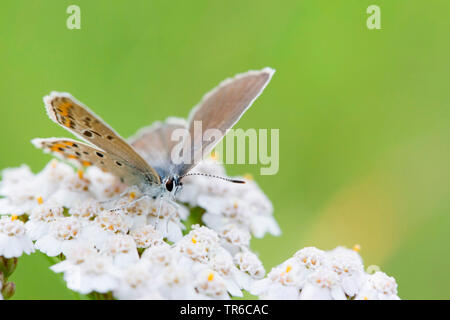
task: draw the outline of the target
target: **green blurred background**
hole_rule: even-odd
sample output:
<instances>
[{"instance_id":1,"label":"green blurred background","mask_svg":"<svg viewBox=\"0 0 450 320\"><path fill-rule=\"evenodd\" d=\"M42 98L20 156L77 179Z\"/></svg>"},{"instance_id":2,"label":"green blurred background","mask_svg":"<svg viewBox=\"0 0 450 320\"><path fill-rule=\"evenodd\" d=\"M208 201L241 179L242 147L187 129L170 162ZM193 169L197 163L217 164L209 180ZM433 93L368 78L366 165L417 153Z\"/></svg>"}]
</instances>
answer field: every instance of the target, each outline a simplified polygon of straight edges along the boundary
<instances>
[{"instance_id":1,"label":"green blurred background","mask_svg":"<svg viewBox=\"0 0 450 320\"><path fill-rule=\"evenodd\" d=\"M268 270L305 246L315 246L323 249L361 244L365 266L376 265L398 281L400 298L449 298L450 241L450 54L448 1L383 0L275 1L92 1L84 0L56 1L2 0L0 6L0 134L0 168L28 163L36 172L50 159L28 142L35 137L67 136L67 132L50 121L44 111L42 97L52 90L68 91L92 108L124 136L131 136L138 128L170 116L185 116L202 95L223 79L243 71L270 66L278 70L268 88L237 125L242 128L280 128L280 172L273 176L259 176L259 166L228 166L230 174L251 172L274 203L276 218L283 231L283 236L252 240L252 246L259 254ZM20 258L18 269L12 278L17 284L17 299L64 299L73 297L57 276L48 270L49 263L41 254ZM66 9L71 3L81 6L81 30L68 30ZM368 30L366 9L371 3L381 6L381 30Z\"/></svg>"}]
</instances>

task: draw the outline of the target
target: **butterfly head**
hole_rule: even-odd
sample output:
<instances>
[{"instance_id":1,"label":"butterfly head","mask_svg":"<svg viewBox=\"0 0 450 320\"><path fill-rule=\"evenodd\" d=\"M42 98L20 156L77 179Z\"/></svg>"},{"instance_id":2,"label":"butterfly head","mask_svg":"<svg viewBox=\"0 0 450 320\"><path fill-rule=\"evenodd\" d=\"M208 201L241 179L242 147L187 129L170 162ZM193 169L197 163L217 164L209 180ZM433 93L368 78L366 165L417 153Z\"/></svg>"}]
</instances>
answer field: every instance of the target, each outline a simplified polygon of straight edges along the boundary
<instances>
[{"instance_id":1,"label":"butterfly head","mask_svg":"<svg viewBox=\"0 0 450 320\"><path fill-rule=\"evenodd\" d=\"M181 180L179 176L175 175L174 176L170 176L164 179L162 185L164 186L165 190L165 191L174 196L175 196L177 192L181 190L182 186Z\"/></svg>"}]
</instances>

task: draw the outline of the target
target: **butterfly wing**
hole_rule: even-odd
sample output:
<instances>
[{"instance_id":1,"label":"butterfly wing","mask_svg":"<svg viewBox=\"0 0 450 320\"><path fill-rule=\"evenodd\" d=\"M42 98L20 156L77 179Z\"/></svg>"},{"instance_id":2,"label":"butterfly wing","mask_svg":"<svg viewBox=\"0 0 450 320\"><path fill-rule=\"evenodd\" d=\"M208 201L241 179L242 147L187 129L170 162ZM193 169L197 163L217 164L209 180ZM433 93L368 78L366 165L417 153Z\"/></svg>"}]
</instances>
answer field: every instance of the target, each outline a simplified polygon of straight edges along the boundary
<instances>
[{"instance_id":1,"label":"butterfly wing","mask_svg":"<svg viewBox=\"0 0 450 320\"><path fill-rule=\"evenodd\" d=\"M69 162L78 167L87 167L93 165L116 176L123 182L130 185L135 185L141 182L142 177L140 175L134 168L129 166L129 164L114 156L94 147L78 141L66 138L44 138L46 139L36 138L31 141L36 147L44 150L44 152L50 153L61 159Z\"/></svg>"},{"instance_id":2,"label":"butterfly wing","mask_svg":"<svg viewBox=\"0 0 450 320\"><path fill-rule=\"evenodd\" d=\"M269 68L265 68L259 71L250 71L225 80L214 89L205 95L197 107L192 110L188 120L190 137L192 138L190 145L185 145L182 149L191 151L191 161L188 163L183 163L177 166L177 173L182 176L195 166L205 155L209 154L225 135L234 125L262 92L270 80L275 70ZM203 141L203 133L209 129L214 129L219 130L221 134L218 139L211 141ZM202 125L202 135L194 134L194 121L200 121Z\"/></svg>"},{"instance_id":3,"label":"butterfly wing","mask_svg":"<svg viewBox=\"0 0 450 320\"><path fill-rule=\"evenodd\" d=\"M185 119L177 118L169 118L164 122L157 122L140 130L132 137L128 140L134 148L158 173L162 177L168 176L174 172L175 166L171 159L171 152L173 148L178 142L172 138L172 133L178 129L187 129L187 123Z\"/></svg>"},{"instance_id":4,"label":"butterfly wing","mask_svg":"<svg viewBox=\"0 0 450 320\"><path fill-rule=\"evenodd\" d=\"M48 96L44 97L45 106L48 114L51 119L75 135L103 150L105 154L109 154L111 158L125 165L133 176L142 178L140 183L157 184L161 183L160 178L156 171L118 134L96 115L85 106L70 95L71 94L64 93L53 92Z\"/></svg>"}]
</instances>

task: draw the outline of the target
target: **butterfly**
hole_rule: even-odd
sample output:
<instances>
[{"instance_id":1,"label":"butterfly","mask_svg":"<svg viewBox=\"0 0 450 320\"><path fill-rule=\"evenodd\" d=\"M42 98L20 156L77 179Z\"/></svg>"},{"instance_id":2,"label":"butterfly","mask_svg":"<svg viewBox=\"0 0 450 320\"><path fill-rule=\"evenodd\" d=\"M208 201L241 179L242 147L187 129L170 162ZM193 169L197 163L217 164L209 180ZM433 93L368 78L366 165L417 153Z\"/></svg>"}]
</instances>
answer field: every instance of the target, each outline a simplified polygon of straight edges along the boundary
<instances>
[{"instance_id":1,"label":"butterfly","mask_svg":"<svg viewBox=\"0 0 450 320\"><path fill-rule=\"evenodd\" d=\"M217 144L236 123L262 92L271 79L274 70L269 67L258 71L249 71L225 80L203 97L201 101L191 112L187 120L169 117L165 122L158 122L142 129L128 141L123 138L91 110L69 94L54 92L44 98L45 107L49 118L85 142L64 138L38 138L31 140L35 146L79 167L95 166L116 176L128 186L136 186L146 195L154 198L168 194L173 199L182 186L182 177L196 174L190 172L204 155L208 155ZM171 136L178 129L183 129L194 139L184 144L183 150L189 150L188 160L180 163L173 161L171 155L176 143ZM202 137L194 134L194 121L201 121L203 133L209 129L219 130L219 137L213 141L204 141ZM229 179L232 183L242 181Z\"/></svg>"}]
</instances>

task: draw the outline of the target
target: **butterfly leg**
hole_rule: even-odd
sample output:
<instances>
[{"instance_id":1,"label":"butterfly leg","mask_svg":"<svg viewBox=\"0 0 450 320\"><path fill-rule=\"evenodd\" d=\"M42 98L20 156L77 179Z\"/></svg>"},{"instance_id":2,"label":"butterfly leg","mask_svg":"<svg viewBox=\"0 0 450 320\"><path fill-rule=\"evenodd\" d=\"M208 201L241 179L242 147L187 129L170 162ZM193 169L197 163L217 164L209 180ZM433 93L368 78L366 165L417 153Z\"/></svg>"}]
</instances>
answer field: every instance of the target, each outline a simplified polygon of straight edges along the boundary
<instances>
[{"instance_id":1,"label":"butterfly leg","mask_svg":"<svg viewBox=\"0 0 450 320\"><path fill-rule=\"evenodd\" d=\"M163 199L161 198L163 198L162 194L159 198L159 203L157 213L157 218L155 224L155 228L157 228L161 215L160 216L161 212Z\"/></svg>"},{"instance_id":2,"label":"butterfly leg","mask_svg":"<svg viewBox=\"0 0 450 320\"><path fill-rule=\"evenodd\" d=\"M172 198L168 197L167 201L175 208L176 208L175 212L177 212L181 207L178 203L173 200ZM168 216L166 225L166 229L167 235L169 232L169 225L170 221L172 218L174 214L171 210L170 212L170 215Z\"/></svg>"},{"instance_id":3,"label":"butterfly leg","mask_svg":"<svg viewBox=\"0 0 450 320\"><path fill-rule=\"evenodd\" d=\"M125 204L113 209L110 209L110 211L117 211L122 210L131 206L142 200L148 198L152 198L149 196L144 194L144 195L141 196L128 203Z\"/></svg>"},{"instance_id":4,"label":"butterfly leg","mask_svg":"<svg viewBox=\"0 0 450 320\"><path fill-rule=\"evenodd\" d=\"M168 201L171 205L173 205L178 211L181 207L177 202L172 199L169 198Z\"/></svg>"},{"instance_id":5,"label":"butterfly leg","mask_svg":"<svg viewBox=\"0 0 450 320\"><path fill-rule=\"evenodd\" d=\"M119 195L111 199L106 200L102 201L100 201L98 202L102 205L107 204L111 204L117 201L123 197L128 193L130 189L127 189L124 191Z\"/></svg>"}]
</instances>

